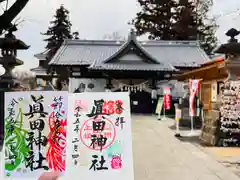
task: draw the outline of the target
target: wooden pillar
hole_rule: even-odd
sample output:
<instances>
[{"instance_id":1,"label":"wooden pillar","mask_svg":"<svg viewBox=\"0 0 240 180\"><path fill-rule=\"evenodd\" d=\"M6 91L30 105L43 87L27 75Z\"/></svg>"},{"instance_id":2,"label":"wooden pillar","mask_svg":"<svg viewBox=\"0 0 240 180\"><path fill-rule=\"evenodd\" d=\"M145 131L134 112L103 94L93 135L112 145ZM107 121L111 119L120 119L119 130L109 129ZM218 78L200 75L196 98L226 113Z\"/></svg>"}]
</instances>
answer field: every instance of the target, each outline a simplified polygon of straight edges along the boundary
<instances>
[{"instance_id":1,"label":"wooden pillar","mask_svg":"<svg viewBox=\"0 0 240 180\"><path fill-rule=\"evenodd\" d=\"M112 82L112 78L110 77L107 78L107 83L105 88L108 89L112 89L113 87Z\"/></svg>"},{"instance_id":2,"label":"wooden pillar","mask_svg":"<svg viewBox=\"0 0 240 180\"><path fill-rule=\"evenodd\" d=\"M156 80L154 79L152 79L152 84L151 82L152 89L156 89Z\"/></svg>"}]
</instances>

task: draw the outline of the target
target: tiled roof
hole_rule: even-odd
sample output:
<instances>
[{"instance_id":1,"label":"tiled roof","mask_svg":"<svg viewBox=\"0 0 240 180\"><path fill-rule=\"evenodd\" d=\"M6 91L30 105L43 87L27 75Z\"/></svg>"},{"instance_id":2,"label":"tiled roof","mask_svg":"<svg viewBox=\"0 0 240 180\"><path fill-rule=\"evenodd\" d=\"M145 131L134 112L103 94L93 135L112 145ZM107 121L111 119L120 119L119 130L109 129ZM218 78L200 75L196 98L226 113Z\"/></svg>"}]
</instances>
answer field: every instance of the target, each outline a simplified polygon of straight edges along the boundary
<instances>
[{"instance_id":1,"label":"tiled roof","mask_svg":"<svg viewBox=\"0 0 240 180\"><path fill-rule=\"evenodd\" d=\"M115 41L103 40L99 41L95 40L65 40L65 41L54 57L52 59L49 64L52 65L92 65L92 67L100 62L104 62L122 48L125 42L121 41ZM138 44L154 59L163 64L170 64L176 67L197 67L202 64L208 61L209 57L205 53L200 47L198 41L138 41ZM109 64L105 67L100 68L119 68L132 69L131 65L122 65L118 67L112 67L113 65ZM158 68L161 70L161 67L154 66L148 68L154 70ZM145 69L139 66L134 69ZM163 69L168 67L162 67Z\"/></svg>"},{"instance_id":2,"label":"tiled roof","mask_svg":"<svg viewBox=\"0 0 240 180\"><path fill-rule=\"evenodd\" d=\"M105 60L104 61L100 60L96 60L90 65L89 69L98 70L123 70L128 71L126 70L143 71L176 71L176 70L172 65L167 62L160 62L149 54L139 43L136 39L135 34L134 35L133 32L129 35L128 41L125 42L118 51L117 51L111 56Z\"/></svg>"},{"instance_id":3,"label":"tiled roof","mask_svg":"<svg viewBox=\"0 0 240 180\"><path fill-rule=\"evenodd\" d=\"M48 52L49 52L49 50L45 50L45 51L34 55L34 57L35 57L40 60L46 60Z\"/></svg>"},{"instance_id":4,"label":"tiled roof","mask_svg":"<svg viewBox=\"0 0 240 180\"><path fill-rule=\"evenodd\" d=\"M94 64L89 67L89 69L100 70L124 70L129 71L127 70L142 71L175 71L177 70L171 67L172 66L159 65L149 64L151 65L145 64L138 65L130 64L117 64L110 63L99 66L94 65Z\"/></svg>"},{"instance_id":5,"label":"tiled roof","mask_svg":"<svg viewBox=\"0 0 240 180\"><path fill-rule=\"evenodd\" d=\"M35 73L37 75L47 75L46 71L47 73L47 70L41 66L37 66L39 67L33 68L30 70Z\"/></svg>"},{"instance_id":6,"label":"tiled roof","mask_svg":"<svg viewBox=\"0 0 240 180\"><path fill-rule=\"evenodd\" d=\"M57 52L55 56L52 59L49 64L52 65L89 65L95 61L96 60L104 61L120 49L123 42L120 43L122 44L117 44L116 41L100 41L80 40L65 40L64 44L62 46Z\"/></svg>"}]
</instances>

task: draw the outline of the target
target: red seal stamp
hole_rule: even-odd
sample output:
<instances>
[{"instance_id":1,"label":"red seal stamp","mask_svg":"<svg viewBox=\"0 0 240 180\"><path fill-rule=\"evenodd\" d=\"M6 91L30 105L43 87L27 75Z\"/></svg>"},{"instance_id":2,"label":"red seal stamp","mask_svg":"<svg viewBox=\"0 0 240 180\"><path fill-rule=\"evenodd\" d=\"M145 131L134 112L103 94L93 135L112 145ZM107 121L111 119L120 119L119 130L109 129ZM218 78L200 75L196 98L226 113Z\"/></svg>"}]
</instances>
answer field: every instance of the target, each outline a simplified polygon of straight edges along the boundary
<instances>
[{"instance_id":1,"label":"red seal stamp","mask_svg":"<svg viewBox=\"0 0 240 180\"><path fill-rule=\"evenodd\" d=\"M113 156L111 162L111 168L114 169L118 169L122 168L122 160L120 156Z\"/></svg>"},{"instance_id":2,"label":"red seal stamp","mask_svg":"<svg viewBox=\"0 0 240 180\"><path fill-rule=\"evenodd\" d=\"M113 123L109 118L101 116L97 116L96 118L92 118L84 122L80 130L80 138L83 144L88 148L92 150L100 150L106 149L111 146L111 144L115 141L116 135L116 131L115 127Z\"/></svg>"}]
</instances>

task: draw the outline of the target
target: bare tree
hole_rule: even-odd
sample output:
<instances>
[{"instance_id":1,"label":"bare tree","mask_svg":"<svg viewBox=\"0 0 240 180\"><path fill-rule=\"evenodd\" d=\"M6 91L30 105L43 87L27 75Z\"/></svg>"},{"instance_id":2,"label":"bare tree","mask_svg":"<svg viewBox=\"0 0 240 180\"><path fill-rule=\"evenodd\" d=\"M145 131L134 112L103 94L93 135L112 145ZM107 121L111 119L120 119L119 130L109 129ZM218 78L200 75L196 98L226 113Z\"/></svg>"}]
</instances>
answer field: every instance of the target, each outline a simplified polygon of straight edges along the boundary
<instances>
[{"instance_id":1,"label":"bare tree","mask_svg":"<svg viewBox=\"0 0 240 180\"><path fill-rule=\"evenodd\" d=\"M15 26L14 28L12 22L15 18L24 8L29 1L30 0L17 0L13 3L11 7L8 8L8 0L0 0L0 3L5 2L6 4L6 9L5 9L3 14L1 15L0 16L0 35L2 34L4 30L14 29L15 31L17 30Z\"/></svg>"},{"instance_id":2,"label":"bare tree","mask_svg":"<svg viewBox=\"0 0 240 180\"><path fill-rule=\"evenodd\" d=\"M23 87L29 89L31 88L33 82L35 82L35 73L32 72L27 69L14 69L13 71L13 75L20 83L20 87Z\"/></svg>"},{"instance_id":3,"label":"bare tree","mask_svg":"<svg viewBox=\"0 0 240 180\"><path fill-rule=\"evenodd\" d=\"M113 32L114 33L104 35L103 39L106 40L111 40L124 41L127 39L123 36L117 31Z\"/></svg>"}]
</instances>

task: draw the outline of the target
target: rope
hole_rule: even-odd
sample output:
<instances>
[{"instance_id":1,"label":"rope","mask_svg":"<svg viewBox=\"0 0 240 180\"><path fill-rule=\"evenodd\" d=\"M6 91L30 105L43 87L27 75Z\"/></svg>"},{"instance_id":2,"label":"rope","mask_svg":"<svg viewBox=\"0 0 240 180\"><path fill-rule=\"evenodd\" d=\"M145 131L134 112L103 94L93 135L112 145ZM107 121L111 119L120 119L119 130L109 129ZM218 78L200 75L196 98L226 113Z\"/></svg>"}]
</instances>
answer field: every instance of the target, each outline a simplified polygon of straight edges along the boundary
<instances>
[{"instance_id":1,"label":"rope","mask_svg":"<svg viewBox=\"0 0 240 180\"><path fill-rule=\"evenodd\" d=\"M139 84L137 84L131 85L123 83L115 79L112 80L116 81L119 85L120 83L120 86L124 87L123 86L131 87L135 87L139 86L144 85L149 82L147 81L145 81Z\"/></svg>"}]
</instances>

